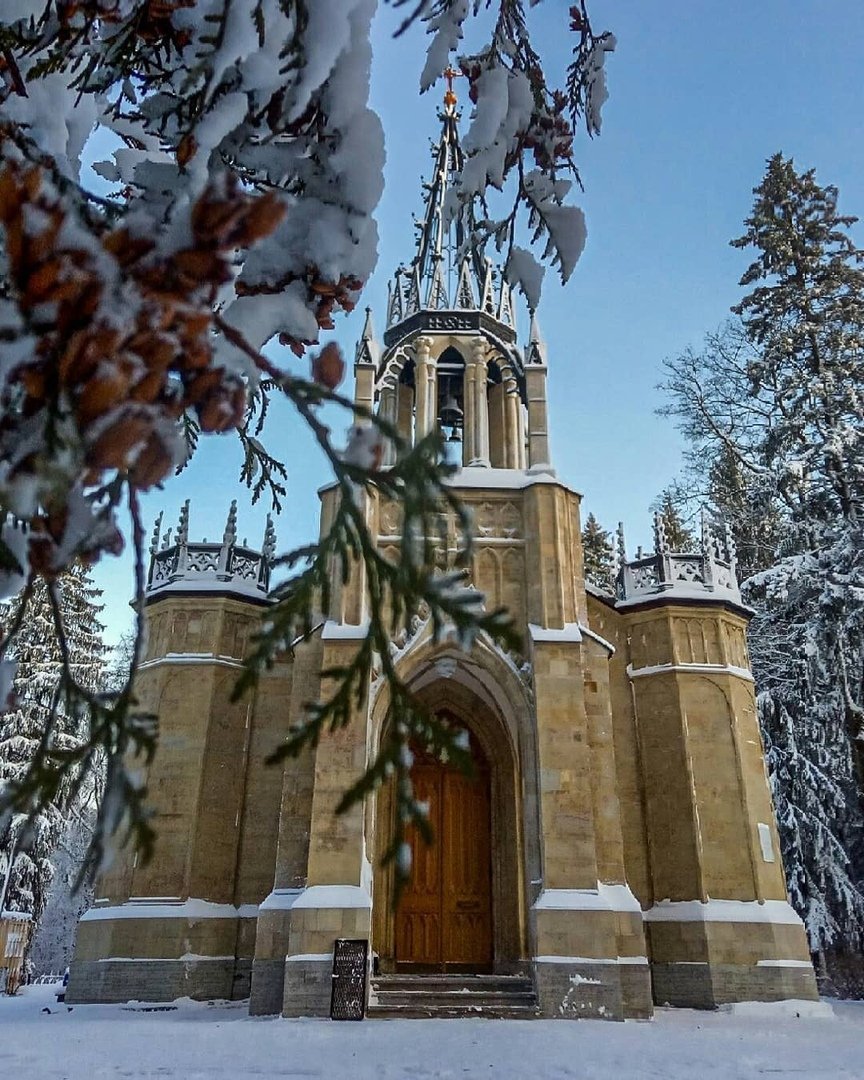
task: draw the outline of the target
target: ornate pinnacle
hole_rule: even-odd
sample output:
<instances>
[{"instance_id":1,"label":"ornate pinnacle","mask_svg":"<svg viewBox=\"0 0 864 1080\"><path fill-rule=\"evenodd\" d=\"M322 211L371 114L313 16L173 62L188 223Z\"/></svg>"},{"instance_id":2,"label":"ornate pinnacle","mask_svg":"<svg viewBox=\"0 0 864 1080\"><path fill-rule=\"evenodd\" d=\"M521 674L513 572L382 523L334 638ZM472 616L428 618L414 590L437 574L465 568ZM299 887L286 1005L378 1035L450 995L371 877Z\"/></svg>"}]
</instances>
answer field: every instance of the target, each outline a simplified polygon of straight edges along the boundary
<instances>
[{"instance_id":1,"label":"ornate pinnacle","mask_svg":"<svg viewBox=\"0 0 864 1080\"><path fill-rule=\"evenodd\" d=\"M735 542L731 524L728 520L724 523L725 557L730 564L735 564L737 557L737 547Z\"/></svg>"},{"instance_id":2,"label":"ornate pinnacle","mask_svg":"<svg viewBox=\"0 0 864 1080\"><path fill-rule=\"evenodd\" d=\"M176 535L176 542L178 546L187 546L189 537L189 521L190 501L188 498L181 506Z\"/></svg>"},{"instance_id":3,"label":"ornate pinnacle","mask_svg":"<svg viewBox=\"0 0 864 1080\"><path fill-rule=\"evenodd\" d=\"M655 554L668 554L668 543L665 522L661 513L655 512L653 521L654 541L654 546Z\"/></svg>"},{"instance_id":4,"label":"ornate pinnacle","mask_svg":"<svg viewBox=\"0 0 864 1080\"><path fill-rule=\"evenodd\" d=\"M163 517L163 512L160 512L155 521L149 552L151 556L155 556L159 548L159 543L161 532L161 528Z\"/></svg>"},{"instance_id":5,"label":"ornate pinnacle","mask_svg":"<svg viewBox=\"0 0 864 1080\"><path fill-rule=\"evenodd\" d=\"M616 531L616 552L619 566L623 566L627 561L625 537L623 522L619 522Z\"/></svg>"},{"instance_id":6,"label":"ornate pinnacle","mask_svg":"<svg viewBox=\"0 0 864 1080\"><path fill-rule=\"evenodd\" d=\"M532 311L529 332L529 341L525 352L527 364L531 364L546 365L546 345L542 337L536 312Z\"/></svg>"},{"instance_id":7,"label":"ornate pinnacle","mask_svg":"<svg viewBox=\"0 0 864 1080\"><path fill-rule=\"evenodd\" d=\"M232 500L229 510L225 528L222 540L223 545L228 546L235 544L237 537L237 500Z\"/></svg>"},{"instance_id":8,"label":"ornate pinnacle","mask_svg":"<svg viewBox=\"0 0 864 1080\"><path fill-rule=\"evenodd\" d=\"M701 544L703 556L709 556L713 557L713 532L707 512L703 508L701 516Z\"/></svg>"},{"instance_id":9,"label":"ornate pinnacle","mask_svg":"<svg viewBox=\"0 0 864 1080\"><path fill-rule=\"evenodd\" d=\"M269 563L274 558L276 549L276 534L271 515L267 514L266 523L262 550L265 560Z\"/></svg>"}]
</instances>

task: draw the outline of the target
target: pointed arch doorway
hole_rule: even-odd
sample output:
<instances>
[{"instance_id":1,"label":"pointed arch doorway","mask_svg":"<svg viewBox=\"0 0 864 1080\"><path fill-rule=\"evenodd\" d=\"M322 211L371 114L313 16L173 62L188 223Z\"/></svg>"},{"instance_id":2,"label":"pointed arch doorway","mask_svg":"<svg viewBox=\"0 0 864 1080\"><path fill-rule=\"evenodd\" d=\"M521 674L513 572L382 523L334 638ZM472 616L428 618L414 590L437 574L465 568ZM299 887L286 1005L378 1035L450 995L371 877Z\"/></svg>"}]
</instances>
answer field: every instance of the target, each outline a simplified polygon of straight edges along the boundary
<instances>
[{"instance_id":1,"label":"pointed arch doorway","mask_svg":"<svg viewBox=\"0 0 864 1080\"><path fill-rule=\"evenodd\" d=\"M468 733L474 773L469 776L452 764L415 747L411 776L416 798L427 803L434 839L430 846L413 827L407 837L412 853L412 877L404 889L394 919L394 957L396 970L421 972L462 971L483 972L492 970L493 954L491 783L489 762L474 735ZM442 717L457 727L465 728L455 716L444 713Z\"/></svg>"}]
</instances>

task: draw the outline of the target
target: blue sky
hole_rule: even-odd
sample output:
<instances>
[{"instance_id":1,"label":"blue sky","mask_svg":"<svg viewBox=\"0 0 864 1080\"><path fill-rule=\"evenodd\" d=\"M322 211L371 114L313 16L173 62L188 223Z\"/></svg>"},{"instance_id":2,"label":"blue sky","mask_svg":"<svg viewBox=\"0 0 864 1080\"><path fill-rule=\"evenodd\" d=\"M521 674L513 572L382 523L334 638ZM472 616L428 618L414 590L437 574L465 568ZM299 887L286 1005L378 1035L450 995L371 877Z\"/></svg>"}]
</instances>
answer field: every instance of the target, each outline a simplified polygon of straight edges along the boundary
<instances>
[{"instance_id":1,"label":"blue sky","mask_svg":"<svg viewBox=\"0 0 864 1080\"><path fill-rule=\"evenodd\" d=\"M663 358L675 355L721 323L741 294L737 283L749 258L727 242L741 233L767 158L779 149L801 168L816 167L818 182L839 186L841 211L864 216L864 104L861 73L864 54L864 2L849 0L670 0L650 6L642 0L591 0L594 29L612 29L619 47L607 64L610 94L600 139L577 138L577 157L586 191L575 198L588 217L587 250L565 289L547 272L539 318L548 345L552 458L560 477L584 494L583 514L592 510L607 529L624 520L630 547L650 541L649 503L680 469L680 440L668 421L655 416ZM400 14L387 7L380 12L374 38L372 101L384 124L387 145L386 188L379 210L380 258L357 312L338 321L336 335L350 357L362 325L364 304L371 305L379 332L383 331L386 284L395 267L413 255L412 213L420 213L420 177L429 171L428 139L437 137L440 87L421 97L416 91L425 43L420 28L393 42ZM207 439L187 472L144 500L149 523L162 508L173 525L182 499L192 499L191 532L194 537L220 538L230 499L238 498L241 536L258 543L267 506L254 506L237 479L241 455L234 439L224 436ZM276 409L267 442L289 467L288 499L276 525L282 549L302 541L317 531L317 487L327 480L326 468L287 410ZM528 14L549 73L563 72L570 57L566 1L545 0ZM95 574L106 606L104 616L112 641L129 622L130 562L123 558L104 561ZM864 229L857 225L854 239L864 247Z\"/></svg>"}]
</instances>

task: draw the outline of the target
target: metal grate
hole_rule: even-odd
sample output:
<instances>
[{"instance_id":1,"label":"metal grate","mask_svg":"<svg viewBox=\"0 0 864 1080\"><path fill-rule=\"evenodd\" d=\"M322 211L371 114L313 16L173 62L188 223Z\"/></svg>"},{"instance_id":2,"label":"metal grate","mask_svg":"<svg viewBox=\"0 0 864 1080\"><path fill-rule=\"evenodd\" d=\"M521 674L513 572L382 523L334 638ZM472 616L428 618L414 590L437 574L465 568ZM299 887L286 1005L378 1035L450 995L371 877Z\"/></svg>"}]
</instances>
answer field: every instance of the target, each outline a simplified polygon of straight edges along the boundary
<instances>
[{"instance_id":1,"label":"metal grate","mask_svg":"<svg viewBox=\"0 0 864 1080\"><path fill-rule=\"evenodd\" d=\"M362 1020L365 1014L368 948L368 940L336 939L334 947L330 1017L335 1020Z\"/></svg>"}]
</instances>

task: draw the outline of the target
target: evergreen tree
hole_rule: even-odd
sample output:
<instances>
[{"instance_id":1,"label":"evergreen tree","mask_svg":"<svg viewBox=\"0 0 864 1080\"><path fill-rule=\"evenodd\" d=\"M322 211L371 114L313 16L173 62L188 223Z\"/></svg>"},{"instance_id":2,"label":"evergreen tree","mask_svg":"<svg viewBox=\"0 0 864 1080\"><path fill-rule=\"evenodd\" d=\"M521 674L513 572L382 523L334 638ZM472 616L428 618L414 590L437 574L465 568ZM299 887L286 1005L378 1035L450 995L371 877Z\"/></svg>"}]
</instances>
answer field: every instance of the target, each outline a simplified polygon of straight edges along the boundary
<instances>
[{"instance_id":1,"label":"evergreen tree","mask_svg":"<svg viewBox=\"0 0 864 1080\"><path fill-rule=\"evenodd\" d=\"M584 577L586 582L610 594L614 593L615 563L615 551L610 532L602 528L593 514L589 512L581 534L583 554Z\"/></svg>"},{"instance_id":2,"label":"evergreen tree","mask_svg":"<svg viewBox=\"0 0 864 1080\"><path fill-rule=\"evenodd\" d=\"M757 609L750 628L750 654L758 691L757 704L777 816L790 899L805 923L812 950L859 949L864 941L864 894L862 878L864 863L864 838L856 757L846 722L843 686L836 673L840 664L854 664L858 683L864 675L860 647L852 657L838 652L833 590L825 584L837 567L826 567L819 556L792 556L744 583L745 600ZM860 641L863 608L859 605L857 633Z\"/></svg>"},{"instance_id":3,"label":"evergreen tree","mask_svg":"<svg viewBox=\"0 0 864 1080\"><path fill-rule=\"evenodd\" d=\"M731 526L736 547L739 579L743 580L773 564L780 540L780 518L770 488L765 485L762 477L747 472L735 455L724 444L709 468L705 508L712 519Z\"/></svg>"},{"instance_id":4,"label":"evergreen tree","mask_svg":"<svg viewBox=\"0 0 864 1080\"><path fill-rule=\"evenodd\" d=\"M76 710L67 709L62 690L63 651L46 582L37 579L16 639L12 658L16 663L13 707L0 718L0 789L23 779L43 739L48 738L51 751L60 755L79 746L88 736L86 722ZM53 875L52 857L68 822L68 816L93 800L93 777L67 772L56 786L51 802L28 819L27 814L16 814L0 823L0 880L4 879L12 859L5 908L30 913L37 925L45 906ZM102 640L103 628L98 618L100 591L93 586L87 570L77 563L58 580L56 593L70 671L80 687L92 693L100 691L106 650ZM18 616L22 598L10 601L4 614L11 622Z\"/></svg>"},{"instance_id":5,"label":"evergreen tree","mask_svg":"<svg viewBox=\"0 0 864 1080\"><path fill-rule=\"evenodd\" d=\"M859 519L864 491L864 256L847 233L858 218L838 214L836 187L816 184L814 170L797 173L791 160L778 153L770 159L764 180L754 191L755 201L745 234L731 243L738 248L755 248L757 257L742 276L741 286L756 285L735 308L754 347L748 373L752 387L767 387L773 407L760 447L776 478L778 490L789 506L793 524L802 529L812 544L822 524Z\"/></svg>"},{"instance_id":6,"label":"evergreen tree","mask_svg":"<svg viewBox=\"0 0 864 1080\"><path fill-rule=\"evenodd\" d=\"M755 257L740 281L749 290L734 310L740 318L709 337L701 354L690 350L669 364L667 414L676 416L689 444L688 462L712 509L731 520L740 550L744 600L757 609L750 630L751 656L791 898L806 924L813 951L828 952L829 971L839 951L858 955L864 935L864 810L862 795L864 716L864 536L861 508L864 480L864 256L848 234L856 219L838 213L836 188L818 186L813 170L801 173L779 153L768 161L745 231L733 246L754 249Z\"/></svg>"},{"instance_id":7,"label":"evergreen tree","mask_svg":"<svg viewBox=\"0 0 864 1080\"><path fill-rule=\"evenodd\" d=\"M679 499L671 488L666 488L652 506L653 511L660 515L668 546L670 550L680 552L692 551L696 549L696 538L692 531L685 525L679 507Z\"/></svg>"}]
</instances>

